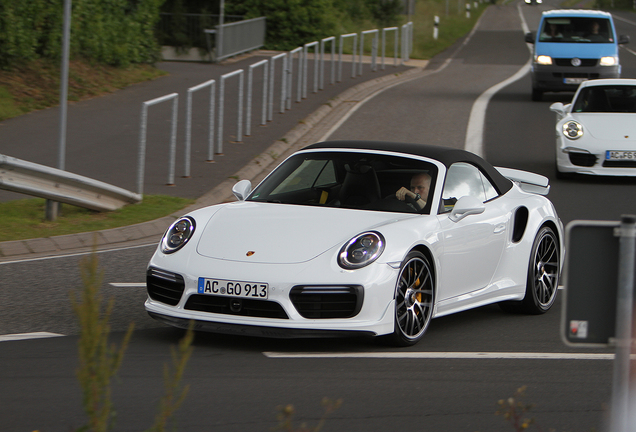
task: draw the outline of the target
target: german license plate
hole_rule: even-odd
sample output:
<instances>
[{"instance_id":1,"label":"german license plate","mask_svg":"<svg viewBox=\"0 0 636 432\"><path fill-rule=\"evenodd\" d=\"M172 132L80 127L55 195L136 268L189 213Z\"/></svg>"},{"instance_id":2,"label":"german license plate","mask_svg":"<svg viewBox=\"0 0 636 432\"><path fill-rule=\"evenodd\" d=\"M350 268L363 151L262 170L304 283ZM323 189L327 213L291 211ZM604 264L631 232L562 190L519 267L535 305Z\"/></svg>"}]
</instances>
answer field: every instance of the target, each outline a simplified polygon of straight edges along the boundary
<instances>
[{"instance_id":1,"label":"german license plate","mask_svg":"<svg viewBox=\"0 0 636 432\"><path fill-rule=\"evenodd\" d=\"M606 160L610 161L623 160L631 160L636 161L636 151L606 151Z\"/></svg>"},{"instance_id":2,"label":"german license plate","mask_svg":"<svg viewBox=\"0 0 636 432\"><path fill-rule=\"evenodd\" d=\"M567 84L575 84L577 85L587 80L585 79L587 78L566 78L568 77L564 78L564 83Z\"/></svg>"},{"instance_id":3,"label":"german license plate","mask_svg":"<svg viewBox=\"0 0 636 432\"><path fill-rule=\"evenodd\" d=\"M204 294L234 297L260 299L268 299L268 284L264 283L259 283L240 281L213 279L199 277L198 282L198 294Z\"/></svg>"}]
</instances>

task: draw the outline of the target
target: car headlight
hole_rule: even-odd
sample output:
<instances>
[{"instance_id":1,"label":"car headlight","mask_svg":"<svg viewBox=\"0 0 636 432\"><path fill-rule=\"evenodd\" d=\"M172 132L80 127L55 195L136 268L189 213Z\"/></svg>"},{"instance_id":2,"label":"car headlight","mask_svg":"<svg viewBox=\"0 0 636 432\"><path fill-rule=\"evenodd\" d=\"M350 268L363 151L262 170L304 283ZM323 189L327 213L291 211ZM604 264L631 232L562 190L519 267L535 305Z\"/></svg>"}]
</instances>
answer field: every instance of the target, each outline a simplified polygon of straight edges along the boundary
<instances>
[{"instance_id":1,"label":"car headlight","mask_svg":"<svg viewBox=\"0 0 636 432\"><path fill-rule=\"evenodd\" d=\"M618 64L618 57L614 56L605 56L607 57L602 57L600 60L600 65L603 66L613 66Z\"/></svg>"},{"instance_id":2,"label":"car headlight","mask_svg":"<svg viewBox=\"0 0 636 432\"><path fill-rule=\"evenodd\" d=\"M338 255L338 264L345 269L358 269L370 264L376 260L383 252L385 245L384 237L380 233L371 231L357 235L347 242L341 249Z\"/></svg>"},{"instance_id":3,"label":"car headlight","mask_svg":"<svg viewBox=\"0 0 636 432\"><path fill-rule=\"evenodd\" d=\"M580 138L583 134L583 126L579 123L575 121L568 121L563 124L562 129L563 134L568 138L574 140Z\"/></svg>"},{"instance_id":4,"label":"car headlight","mask_svg":"<svg viewBox=\"0 0 636 432\"><path fill-rule=\"evenodd\" d=\"M196 226L195 220L192 217L186 216L180 218L170 226L164 235L161 241L161 251L165 254L170 254L175 252L182 248L187 243L194 233Z\"/></svg>"},{"instance_id":5,"label":"car headlight","mask_svg":"<svg viewBox=\"0 0 636 432\"><path fill-rule=\"evenodd\" d=\"M540 65L552 65L552 59L550 56L544 55L540 55L536 56L535 62Z\"/></svg>"}]
</instances>

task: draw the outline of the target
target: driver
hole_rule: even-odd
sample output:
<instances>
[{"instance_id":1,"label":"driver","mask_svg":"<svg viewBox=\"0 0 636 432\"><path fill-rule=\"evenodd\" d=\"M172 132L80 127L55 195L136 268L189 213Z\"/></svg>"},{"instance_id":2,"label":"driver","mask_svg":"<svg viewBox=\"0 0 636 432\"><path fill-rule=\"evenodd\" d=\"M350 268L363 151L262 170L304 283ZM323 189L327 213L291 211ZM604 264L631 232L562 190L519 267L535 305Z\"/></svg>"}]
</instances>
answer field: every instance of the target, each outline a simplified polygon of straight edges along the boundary
<instances>
[{"instance_id":1,"label":"driver","mask_svg":"<svg viewBox=\"0 0 636 432\"><path fill-rule=\"evenodd\" d=\"M408 202L410 204L418 211L425 207L431 183L431 176L426 173L420 173L413 176L410 183L410 190L402 186L396 193L397 199Z\"/></svg>"}]
</instances>

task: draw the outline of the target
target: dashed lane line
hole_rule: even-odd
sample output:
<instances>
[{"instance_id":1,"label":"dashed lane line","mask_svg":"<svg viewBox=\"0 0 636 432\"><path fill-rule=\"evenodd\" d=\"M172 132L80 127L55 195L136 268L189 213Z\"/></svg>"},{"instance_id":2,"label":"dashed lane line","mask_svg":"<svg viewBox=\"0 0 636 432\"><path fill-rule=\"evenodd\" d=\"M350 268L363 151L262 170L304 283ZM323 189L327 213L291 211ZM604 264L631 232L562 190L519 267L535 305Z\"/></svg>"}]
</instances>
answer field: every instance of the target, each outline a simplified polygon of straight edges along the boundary
<instances>
[{"instance_id":1,"label":"dashed lane line","mask_svg":"<svg viewBox=\"0 0 636 432\"><path fill-rule=\"evenodd\" d=\"M65 335L55 333L45 332L34 332L30 333L24 333L14 334L0 335L0 342L8 341L12 341L34 339L48 338L55 337L60 337Z\"/></svg>"}]
</instances>

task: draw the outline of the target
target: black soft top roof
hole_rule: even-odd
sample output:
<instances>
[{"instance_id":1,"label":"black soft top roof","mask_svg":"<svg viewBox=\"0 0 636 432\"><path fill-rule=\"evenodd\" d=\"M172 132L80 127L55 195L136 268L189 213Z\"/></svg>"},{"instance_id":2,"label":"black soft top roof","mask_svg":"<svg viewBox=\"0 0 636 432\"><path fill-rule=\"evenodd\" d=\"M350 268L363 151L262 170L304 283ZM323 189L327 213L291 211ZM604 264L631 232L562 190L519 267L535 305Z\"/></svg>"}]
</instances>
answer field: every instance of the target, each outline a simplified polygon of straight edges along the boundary
<instances>
[{"instance_id":1,"label":"black soft top roof","mask_svg":"<svg viewBox=\"0 0 636 432\"><path fill-rule=\"evenodd\" d=\"M448 168L454 163L459 162L465 162L477 166L489 179L494 185L500 194L507 192L512 186L512 182L505 177L491 165L480 157L470 152L464 150L447 147L423 144L379 141L347 140L339 141L328 141L316 143L308 146L302 149L341 149L345 148L361 150L379 150L388 151L431 158L440 162Z\"/></svg>"}]
</instances>

